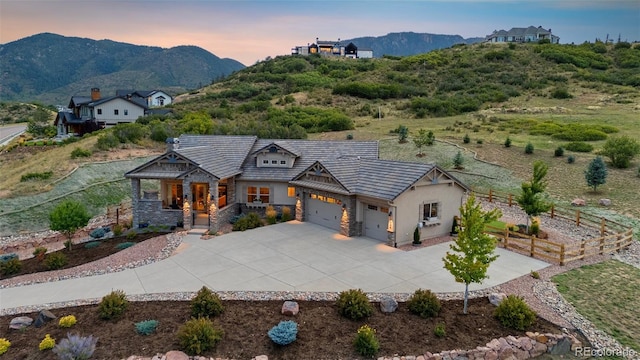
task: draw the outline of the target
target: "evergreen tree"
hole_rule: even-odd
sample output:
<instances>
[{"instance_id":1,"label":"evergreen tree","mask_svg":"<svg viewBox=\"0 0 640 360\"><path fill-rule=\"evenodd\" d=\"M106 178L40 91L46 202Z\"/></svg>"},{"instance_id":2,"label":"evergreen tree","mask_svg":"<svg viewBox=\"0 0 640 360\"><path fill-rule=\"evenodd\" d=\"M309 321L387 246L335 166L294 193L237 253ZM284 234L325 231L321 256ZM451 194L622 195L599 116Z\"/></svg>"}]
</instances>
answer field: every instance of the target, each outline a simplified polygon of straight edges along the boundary
<instances>
[{"instance_id":1,"label":"evergreen tree","mask_svg":"<svg viewBox=\"0 0 640 360\"><path fill-rule=\"evenodd\" d=\"M588 186L593 187L594 192L597 191L597 186L605 184L607 175L608 175L606 166L602 158L598 156L590 162L589 166L585 172L585 178Z\"/></svg>"},{"instance_id":2,"label":"evergreen tree","mask_svg":"<svg viewBox=\"0 0 640 360\"><path fill-rule=\"evenodd\" d=\"M463 169L464 167L462 166L464 161L461 151L458 151L453 160L455 170L456 169Z\"/></svg>"},{"instance_id":3,"label":"evergreen tree","mask_svg":"<svg viewBox=\"0 0 640 360\"><path fill-rule=\"evenodd\" d=\"M537 216L549 210L551 206L551 204L543 200L541 196L547 185L545 178L548 171L548 167L543 161L536 161L533 165L533 176L531 182L523 182L521 186L522 190L521 194L515 199L528 216L527 219L527 232L529 229L529 221L531 217Z\"/></svg>"},{"instance_id":4,"label":"evergreen tree","mask_svg":"<svg viewBox=\"0 0 640 360\"><path fill-rule=\"evenodd\" d=\"M494 238L484 233L485 225L496 220L502 216L500 209L494 209L490 211L483 211L480 203L476 203L473 192L460 209L460 219L458 236L450 246L451 252L448 251L443 259L445 268L454 276L456 281L465 284L464 302L463 313L467 314L468 292L469 283L480 283L488 277L487 272L490 263L497 259L498 255L494 255L496 244Z\"/></svg>"},{"instance_id":5,"label":"evergreen tree","mask_svg":"<svg viewBox=\"0 0 640 360\"><path fill-rule=\"evenodd\" d=\"M427 131L424 129L420 129L417 135L413 138L414 143L418 149L419 151L418 156L423 156L422 148L427 145L431 145L433 143L429 144L429 140ZM432 132L428 132L431 133L432 135Z\"/></svg>"}]
</instances>

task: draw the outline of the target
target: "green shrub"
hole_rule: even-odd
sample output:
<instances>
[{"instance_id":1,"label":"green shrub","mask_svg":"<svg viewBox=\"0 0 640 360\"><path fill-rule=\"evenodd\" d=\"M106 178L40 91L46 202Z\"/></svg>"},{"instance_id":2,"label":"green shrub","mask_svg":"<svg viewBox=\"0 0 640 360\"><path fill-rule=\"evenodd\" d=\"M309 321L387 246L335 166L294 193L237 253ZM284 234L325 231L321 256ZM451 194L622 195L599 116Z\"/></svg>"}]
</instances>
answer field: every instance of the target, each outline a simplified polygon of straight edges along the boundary
<instances>
[{"instance_id":1,"label":"green shrub","mask_svg":"<svg viewBox=\"0 0 640 360\"><path fill-rule=\"evenodd\" d=\"M574 141L576 142L571 142L566 144L565 147L566 150L577 152L583 152L587 153L593 151L594 148L593 145L580 141Z\"/></svg>"},{"instance_id":2,"label":"green shrub","mask_svg":"<svg viewBox=\"0 0 640 360\"><path fill-rule=\"evenodd\" d=\"M275 326L270 329L267 334L271 340L275 343L279 345L287 345L295 341L297 336L298 329L296 321L287 320L285 321L281 321Z\"/></svg>"},{"instance_id":3,"label":"green shrub","mask_svg":"<svg viewBox=\"0 0 640 360\"><path fill-rule=\"evenodd\" d=\"M564 149L561 147L559 147L555 149L554 154L555 157L562 157L564 154Z\"/></svg>"},{"instance_id":4,"label":"green shrub","mask_svg":"<svg viewBox=\"0 0 640 360\"><path fill-rule=\"evenodd\" d=\"M156 329L158 325L158 321L156 320L146 320L136 323L135 324L135 328L137 333L141 335L149 335L156 331Z\"/></svg>"},{"instance_id":5,"label":"green shrub","mask_svg":"<svg viewBox=\"0 0 640 360\"><path fill-rule=\"evenodd\" d=\"M575 161L575 156L571 155L569 155L567 159L567 161L569 164L573 164Z\"/></svg>"},{"instance_id":6,"label":"green shrub","mask_svg":"<svg viewBox=\"0 0 640 360\"><path fill-rule=\"evenodd\" d=\"M445 325L441 323L440 323L436 325L434 329L434 335L437 337L441 338L446 336L446 332Z\"/></svg>"},{"instance_id":7,"label":"green shrub","mask_svg":"<svg viewBox=\"0 0 640 360\"><path fill-rule=\"evenodd\" d=\"M6 353L11 345L11 342L9 341L5 338L0 338L0 355Z\"/></svg>"},{"instance_id":8,"label":"green shrub","mask_svg":"<svg viewBox=\"0 0 640 360\"><path fill-rule=\"evenodd\" d=\"M353 138L353 134L347 134L346 137L347 140L353 140L354 136Z\"/></svg>"},{"instance_id":9,"label":"green shrub","mask_svg":"<svg viewBox=\"0 0 640 360\"><path fill-rule=\"evenodd\" d=\"M97 228L92 231L91 231L89 235L93 238L95 239L104 237L106 233L106 230L103 228Z\"/></svg>"},{"instance_id":10,"label":"green shrub","mask_svg":"<svg viewBox=\"0 0 640 360\"><path fill-rule=\"evenodd\" d=\"M17 258L13 258L3 262L0 262L0 273L5 276L12 275L17 273L21 271L22 266L22 262Z\"/></svg>"},{"instance_id":11,"label":"green shrub","mask_svg":"<svg viewBox=\"0 0 640 360\"><path fill-rule=\"evenodd\" d=\"M68 262L68 260L65 254L60 252L55 252L48 255L47 255L44 261L46 267L50 270L54 270L59 269L65 266Z\"/></svg>"},{"instance_id":12,"label":"green shrub","mask_svg":"<svg viewBox=\"0 0 640 360\"><path fill-rule=\"evenodd\" d=\"M572 96L569 92L567 88L563 87L557 87L552 90L550 95L552 98L559 99L565 99L572 98Z\"/></svg>"},{"instance_id":13,"label":"green shrub","mask_svg":"<svg viewBox=\"0 0 640 360\"><path fill-rule=\"evenodd\" d=\"M529 231L531 236L532 235L538 236L540 231L540 225L537 223L539 222L532 222Z\"/></svg>"},{"instance_id":14,"label":"green shrub","mask_svg":"<svg viewBox=\"0 0 640 360\"><path fill-rule=\"evenodd\" d=\"M108 320L116 318L122 315L127 310L129 303L126 298L126 294L121 290L115 290L110 293L104 296L99 304L98 311L100 319Z\"/></svg>"},{"instance_id":15,"label":"green shrub","mask_svg":"<svg viewBox=\"0 0 640 360\"><path fill-rule=\"evenodd\" d=\"M538 272L536 271L531 271L530 274L532 278L536 279L540 279L540 276Z\"/></svg>"},{"instance_id":16,"label":"green shrub","mask_svg":"<svg viewBox=\"0 0 640 360\"><path fill-rule=\"evenodd\" d=\"M511 147L512 141L509 137L507 137L504 143L504 146L508 148Z\"/></svg>"},{"instance_id":17,"label":"green shrub","mask_svg":"<svg viewBox=\"0 0 640 360\"><path fill-rule=\"evenodd\" d=\"M61 328L69 328L76 324L77 322L77 320L75 316L73 315L68 315L60 318L58 323Z\"/></svg>"},{"instance_id":18,"label":"green shrub","mask_svg":"<svg viewBox=\"0 0 640 360\"><path fill-rule=\"evenodd\" d=\"M81 157L90 157L92 154L91 150L85 149L79 148L81 147L76 147L71 153L71 158L74 159Z\"/></svg>"},{"instance_id":19,"label":"green shrub","mask_svg":"<svg viewBox=\"0 0 640 360\"><path fill-rule=\"evenodd\" d=\"M256 212L252 212L247 215L238 219L234 225L233 223L233 231L243 231L256 228L262 226L262 221Z\"/></svg>"},{"instance_id":20,"label":"green shrub","mask_svg":"<svg viewBox=\"0 0 640 360\"><path fill-rule=\"evenodd\" d=\"M92 336L86 337L82 337L78 335L67 334L67 337L61 340L59 344L54 347L52 351L57 355L59 359L84 360L90 359L95 351L96 345L98 339Z\"/></svg>"},{"instance_id":21,"label":"green shrub","mask_svg":"<svg viewBox=\"0 0 640 360\"><path fill-rule=\"evenodd\" d=\"M17 253L9 253L7 254L1 254L0 257L0 263L3 263L13 259L18 259L19 257Z\"/></svg>"},{"instance_id":22,"label":"green shrub","mask_svg":"<svg viewBox=\"0 0 640 360\"><path fill-rule=\"evenodd\" d=\"M207 287L203 286L197 293L195 297L191 301L191 313L192 317L196 318L203 317L214 317L220 315L224 310L222 303L218 295L214 293L209 289Z\"/></svg>"},{"instance_id":23,"label":"green shrub","mask_svg":"<svg viewBox=\"0 0 640 360\"><path fill-rule=\"evenodd\" d=\"M463 138L463 143L465 144L469 144L471 140L468 134L464 134L466 135Z\"/></svg>"},{"instance_id":24,"label":"green shrub","mask_svg":"<svg viewBox=\"0 0 640 360\"><path fill-rule=\"evenodd\" d=\"M482 145L483 143L483 139L477 139L477 141L476 141L478 145Z\"/></svg>"},{"instance_id":25,"label":"green shrub","mask_svg":"<svg viewBox=\"0 0 640 360\"><path fill-rule=\"evenodd\" d=\"M441 306L440 300L429 290L418 289L410 297L407 302L407 306L409 310L413 313L425 318L436 316L440 312Z\"/></svg>"},{"instance_id":26,"label":"green shrub","mask_svg":"<svg viewBox=\"0 0 640 360\"><path fill-rule=\"evenodd\" d=\"M51 338L50 335L51 334L46 334L44 338L40 343L39 346L39 350L41 351L48 350L54 348L55 344L55 339Z\"/></svg>"},{"instance_id":27,"label":"green shrub","mask_svg":"<svg viewBox=\"0 0 640 360\"><path fill-rule=\"evenodd\" d=\"M93 241L85 244L84 246L86 249L90 249L98 247L101 243L100 241Z\"/></svg>"},{"instance_id":28,"label":"green shrub","mask_svg":"<svg viewBox=\"0 0 640 360\"><path fill-rule=\"evenodd\" d=\"M363 325L358 329L357 334L354 341L354 345L356 350L361 356L371 357L378 353L379 347L379 342L376 337L375 330L367 325Z\"/></svg>"},{"instance_id":29,"label":"green shrub","mask_svg":"<svg viewBox=\"0 0 640 360\"><path fill-rule=\"evenodd\" d=\"M336 303L340 315L353 320L357 320L369 316L373 313L373 307L370 303L365 293L360 289L352 289L343 291L340 293Z\"/></svg>"},{"instance_id":30,"label":"green shrub","mask_svg":"<svg viewBox=\"0 0 640 360\"><path fill-rule=\"evenodd\" d=\"M46 247L39 246L37 247L36 247L32 253L34 256L40 260L42 260L44 259L44 255L46 254L48 250Z\"/></svg>"},{"instance_id":31,"label":"green shrub","mask_svg":"<svg viewBox=\"0 0 640 360\"><path fill-rule=\"evenodd\" d=\"M113 228L113 234L114 236L118 236L122 235L122 234L124 230L122 225L116 224Z\"/></svg>"},{"instance_id":32,"label":"green shrub","mask_svg":"<svg viewBox=\"0 0 640 360\"><path fill-rule=\"evenodd\" d=\"M282 222L286 222L291 220L292 218L291 212L291 208L287 206L284 206L282 209L282 219L281 217Z\"/></svg>"},{"instance_id":33,"label":"green shrub","mask_svg":"<svg viewBox=\"0 0 640 360\"><path fill-rule=\"evenodd\" d=\"M525 152L527 154L533 154L534 150L534 147L532 143L528 143L525 147L524 153Z\"/></svg>"},{"instance_id":34,"label":"green shrub","mask_svg":"<svg viewBox=\"0 0 640 360\"><path fill-rule=\"evenodd\" d=\"M530 309L522 297L519 297L515 295L509 295L507 298L503 299L495 310L494 315L501 323L504 326L522 331L530 327L536 321L536 315L534 311Z\"/></svg>"},{"instance_id":35,"label":"green shrub","mask_svg":"<svg viewBox=\"0 0 640 360\"><path fill-rule=\"evenodd\" d=\"M21 176L21 180L19 181L23 182L31 180L46 180L52 177L53 173L52 171L45 171L47 172L29 173L25 174Z\"/></svg>"},{"instance_id":36,"label":"green shrub","mask_svg":"<svg viewBox=\"0 0 640 360\"><path fill-rule=\"evenodd\" d=\"M123 250L137 244L134 242L124 242L116 245L115 248L118 250Z\"/></svg>"},{"instance_id":37,"label":"green shrub","mask_svg":"<svg viewBox=\"0 0 640 360\"><path fill-rule=\"evenodd\" d=\"M117 137L113 134L109 132L98 137L98 138L95 145L94 146L97 150L106 151L107 151L118 146L119 145L119 141Z\"/></svg>"},{"instance_id":38,"label":"green shrub","mask_svg":"<svg viewBox=\"0 0 640 360\"><path fill-rule=\"evenodd\" d=\"M177 335L180 346L188 355L199 355L208 350L214 348L217 343L222 339L223 331L215 327L213 323L207 318L200 318L187 321L183 326L179 328Z\"/></svg>"},{"instance_id":39,"label":"green shrub","mask_svg":"<svg viewBox=\"0 0 640 360\"><path fill-rule=\"evenodd\" d=\"M276 222L277 212L273 206L270 205L266 207L265 214L268 224L275 224Z\"/></svg>"}]
</instances>

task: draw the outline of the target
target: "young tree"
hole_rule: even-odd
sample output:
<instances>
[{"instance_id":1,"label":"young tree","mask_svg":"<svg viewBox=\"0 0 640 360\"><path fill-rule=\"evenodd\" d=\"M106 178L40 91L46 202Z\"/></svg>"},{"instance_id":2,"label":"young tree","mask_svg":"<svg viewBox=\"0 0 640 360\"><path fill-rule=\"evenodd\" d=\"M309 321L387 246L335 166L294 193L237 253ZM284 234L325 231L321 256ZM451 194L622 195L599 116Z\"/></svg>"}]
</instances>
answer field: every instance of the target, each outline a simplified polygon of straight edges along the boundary
<instances>
[{"instance_id":1,"label":"young tree","mask_svg":"<svg viewBox=\"0 0 640 360\"><path fill-rule=\"evenodd\" d=\"M399 125L397 129L397 131L399 138L399 143L406 143L407 141L408 133L408 129L407 127L403 125Z\"/></svg>"},{"instance_id":2,"label":"young tree","mask_svg":"<svg viewBox=\"0 0 640 360\"><path fill-rule=\"evenodd\" d=\"M529 230L530 218L550 210L551 204L543 200L541 196L547 185L545 178L548 171L548 166L542 161L536 161L533 165L533 176L531 182L523 182L521 186L522 190L521 194L515 199L528 216L527 219L527 233Z\"/></svg>"},{"instance_id":3,"label":"young tree","mask_svg":"<svg viewBox=\"0 0 640 360\"><path fill-rule=\"evenodd\" d=\"M80 203L72 200L65 200L56 207L49 215L50 229L56 231L62 232L67 238L70 241L77 230L87 225L91 217L84 206Z\"/></svg>"},{"instance_id":4,"label":"young tree","mask_svg":"<svg viewBox=\"0 0 640 360\"><path fill-rule=\"evenodd\" d=\"M453 160L454 168L457 169L463 169L464 158L463 157L461 151L458 151Z\"/></svg>"},{"instance_id":5,"label":"young tree","mask_svg":"<svg viewBox=\"0 0 640 360\"><path fill-rule=\"evenodd\" d=\"M588 186L593 187L594 192L597 191L597 186L605 184L607 175L607 169L605 164L601 157L598 156L590 162L589 166L585 172L585 176L586 180Z\"/></svg>"},{"instance_id":6,"label":"young tree","mask_svg":"<svg viewBox=\"0 0 640 360\"><path fill-rule=\"evenodd\" d=\"M414 143L418 149L419 151L418 156L423 156L422 147L429 145L433 145L433 132L429 131L428 133L425 129L420 129L417 134L414 138Z\"/></svg>"},{"instance_id":7,"label":"young tree","mask_svg":"<svg viewBox=\"0 0 640 360\"><path fill-rule=\"evenodd\" d=\"M617 168L628 168L632 159L637 155L640 154L640 144L635 140L627 135L608 139L604 145L600 154L609 158L613 166Z\"/></svg>"},{"instance_id":8,"label":"young tree","mask_svg":"<svg viewBox=\"0 0 640 360\"><path fill-rule=\"evenodd\" d=\"M496 244L494 238L484 233L485 225L501 217L501 211L497 209L486 211L482 210L481 204L475 202L475 197L472 193L460 210L460 223L458 235L454 243L450 245L451 252L448 251L443 259L445 268L454 276L456 281L465 284L464 303L463 312L467 315L468 287L470 283L480 283L488 277L487 272L489 266L498 256L493 254Z\"/></svg>"}]
</instances>

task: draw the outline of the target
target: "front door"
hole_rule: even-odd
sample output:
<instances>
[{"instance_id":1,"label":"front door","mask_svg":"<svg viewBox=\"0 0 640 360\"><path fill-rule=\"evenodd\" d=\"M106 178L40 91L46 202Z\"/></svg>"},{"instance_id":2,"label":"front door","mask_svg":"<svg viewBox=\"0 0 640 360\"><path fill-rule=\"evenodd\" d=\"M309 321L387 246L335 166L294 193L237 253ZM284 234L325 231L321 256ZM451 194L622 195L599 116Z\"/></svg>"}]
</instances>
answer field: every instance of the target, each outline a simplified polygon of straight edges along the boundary
<instances>
[{"instance_id":1,"label":"front door","mask_svg":"<svg viewBox=\"0 0 640 360\"><path fill-rule=\"evenodd\" d=\"M192 205L194 220L193 225L201 225L208 226L208 213L207 209L208 197L208 183L195 183L191 185L192 197Z\"/></svg>"}]
</instances>

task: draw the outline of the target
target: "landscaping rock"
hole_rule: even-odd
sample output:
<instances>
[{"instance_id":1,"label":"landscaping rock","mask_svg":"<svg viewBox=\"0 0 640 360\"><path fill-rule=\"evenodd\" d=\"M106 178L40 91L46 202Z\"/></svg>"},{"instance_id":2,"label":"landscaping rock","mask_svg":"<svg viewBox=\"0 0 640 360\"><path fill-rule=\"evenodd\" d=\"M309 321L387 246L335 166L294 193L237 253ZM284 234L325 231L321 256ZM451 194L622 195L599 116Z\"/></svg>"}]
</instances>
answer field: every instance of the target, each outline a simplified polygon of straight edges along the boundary
<instances>
[{"instance_id":1,"label":"landscaping rock","mask_svg":"<svg viewBox=\"0 0 640 360\"><path fill-rule=\"evenodd\" d=\"M558 343L553 346L550 350L548 350L551 355L561 355L568 354L571 350L572 345L572 341L570 339L566 338L562 338L562 339L558 341Z\"/></svg>"},{"instance_id":2,"label":"landscaping rock","mask_svg":"<svg viewBox=\"0 0 640 360\"><path fill-rule=\"evenodd\" d=\"M19 316L21 317L16 317L11 320L9 325L9 329L20 330L25 328L29 326L33 323L33 319L29 317L25 316Z\"/></svg>"},{"instance_id":3,"label":"landscaping rock","mask_svg":"<svg viewBox=\"0 0 640 360\"><path fill-rule=\"evenodd\" d=\"M586 205L586 201L584 199L576 198L571 203L572 206L584 206Z\"/></svg>"},{"instance_id":4,"label":"landscaping rock","mask_svg":"<svg viewBox=\"0 0 640 360\"><path fill-rule=\"evenodd\" d=\"M398 307L398 303L397 302L393 297L389 296L386 296L380 300L380 308L383 313L392 313L396 311Z\"/></svg>"},{"instance_id":5,"label":"landscaping rock","mask_svg":"<svg viewBox=\"0 0 640 360\"><path fill-rule=\"evenodd\" d=\"M283 315L294 316L298 314L299 310L299 306L297 302L293 301L285 301L283 304L281 312Z\"/></svg>"},{"instance_id":6,"label":"landscaping rock","mask_svg":"<svg viewBox=\"0 0 640 360\"><path fill-rule=\"evenodd\" d=\"M599 205L604 206L611 206L612 203L610 199L604 198L599 200Z\"/></svg>"},{"instance_id":7,"label":"landscaping rock","mask_svg":"<svg viewBox=\"0 0 640 360\"><path fill-rule=\"evenodd\" d=\"M167 360L189 360L189 359L188 355L181 351L177 351L173 350L166 353L165 358Z\"/></svg>"},{"instance_id":8,"label":"landscaping rock","mask_svg":"<svg viewBox=\"0 0 640 360\"><path fill-rule=\"evenodd\" d=\"M268 356L266 355L259 355L252 359L253 360L268 360Z\"/></svg>"},{"instance_id":9,"label":"landscaping rock","mask_svg":"<svg viewBox=\"0 0 640 360\"><path fill-rule=\"evenodd\" d=\"M498 306L502 300L506 298L507 297L506 294L502 293L491 293L488 298L490 303L495 306Z\"/></svg>"},{"instance_id":10,"label":"landscaping rock","mask_svg":"<svg viewBox=\"0 0 640 360\"><path fill-rule=\"evenodd\" d=\"M47 310L41 310L38 315L33 325L37 328L41 327L41 326L50 321L54 319L56 319L56 317L51 311Z\"/></svg>"}]
</instances>

